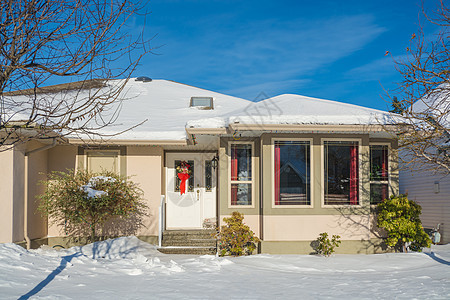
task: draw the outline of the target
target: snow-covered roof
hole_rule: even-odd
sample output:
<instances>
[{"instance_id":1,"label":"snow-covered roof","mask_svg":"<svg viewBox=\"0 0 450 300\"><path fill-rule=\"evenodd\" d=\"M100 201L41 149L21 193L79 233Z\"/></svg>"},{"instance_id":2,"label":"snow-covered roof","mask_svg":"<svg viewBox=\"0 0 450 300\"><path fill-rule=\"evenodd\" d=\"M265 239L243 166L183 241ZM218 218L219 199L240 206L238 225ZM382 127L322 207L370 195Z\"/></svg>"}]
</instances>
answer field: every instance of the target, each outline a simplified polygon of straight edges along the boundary
<instances>
[{"instance_id":1,"label":"snow-covered roof","mask_svg":"<svg viewBox=\"0 0 450 300\"><path fill-rule=\"evenodd\" d=\"M219 117L225 114L236 114L247 107L251 102L247 100L167 80L153 80L150 82L143 82L132 79L127 84L124 94L127 99L122 104L119 117L115 123L101 132L106 133L111 133L127 129L145 120L148 120L141 125L113 138L122 139L147 140L186 140L186 135L185 127L188 121L198 119L207 119L217 127L223 126L223 120ZM214 105L214 109L203 110L195 107L189 107L191 97L198 97L213 97Z\"/></svg>"},{"instance_id":2,"label":"snow-covered roof","mask_svg":"<svg viewBox=\"0 0 450 300\"><path fill-rule=\"evenodd\" d=\"M226 114L222 116L222 123L215 120L210 125L209 120L197 120L188 122L188 126L195 127L205 127L216 124L225 124L225 125L237 123L242 124L256 124L260 125L271 124L291 124L298 125L305 124L328 125L385 125L394 123L393 117L387 112L355 105L334 101L315 98L291 94L285 94L270 98L258 102L252 103L237 114Z\"/></svg>"},{"instance_id":3,"label":"snow-covered roof","mask_svg":"<svg viewBox=\"0 0 450 300\"><path fill-rule=\"evenodd\" d=\"M290 94L281 95L261 101L255 102L167 80L154 80L150 82L137 81L130 79L122 93L123 99L117 121L98 132L102 134L113 134L132 127L146 120L143 124L114 137L111 139L148 141L153 140L186 140L186 128L225 128L232 124L292 124L297 125L301 124L356 125L385 124L393 123L389 113L382 111L350 104ZM189 107L191 97L212 97L214 102L213 109L204 110L194 107ZM64 97L71 96L67 92ZM88 90L80 92L88 93Z\"/></svg>"}]
</instances>

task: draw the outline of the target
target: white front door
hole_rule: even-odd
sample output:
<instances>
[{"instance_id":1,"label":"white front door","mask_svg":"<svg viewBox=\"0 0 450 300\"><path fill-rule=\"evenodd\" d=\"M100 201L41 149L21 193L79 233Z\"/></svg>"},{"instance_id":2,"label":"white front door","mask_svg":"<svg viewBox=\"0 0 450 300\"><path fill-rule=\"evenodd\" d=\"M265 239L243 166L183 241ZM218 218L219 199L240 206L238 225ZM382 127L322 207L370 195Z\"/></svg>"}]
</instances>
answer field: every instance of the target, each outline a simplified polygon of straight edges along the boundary
<instances>
[{"instance_id":1,"label":"white front door","mask_svg":"<svg viewBox=\"0 0 450 300\"><path fill-rule=\"evenodd\" d=\"M166 229L179 229L202 228L204 219L216 218L216 178L215 171L212 167L211 162L215 153L166 153ZM180 189L180 181L177 176L176 167L180 165L183 160L189 164L192 171L190 178L186 181L186 193L181 194Z\"/></svg>"}]
</instances>

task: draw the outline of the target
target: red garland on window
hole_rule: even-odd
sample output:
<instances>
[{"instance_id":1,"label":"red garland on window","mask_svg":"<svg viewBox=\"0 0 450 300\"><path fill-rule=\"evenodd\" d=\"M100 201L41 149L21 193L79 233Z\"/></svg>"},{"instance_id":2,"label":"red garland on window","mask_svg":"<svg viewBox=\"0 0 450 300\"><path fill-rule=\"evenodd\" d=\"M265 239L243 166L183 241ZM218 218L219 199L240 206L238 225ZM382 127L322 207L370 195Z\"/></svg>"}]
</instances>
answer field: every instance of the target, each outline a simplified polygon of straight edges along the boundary
<instances>
[{"instance_id":1,"label":"red garland on window","mask_svg":"<svg viewBox=\"0 0 450 300\"><path fill-rule=\"evenodd\" d=\"M275 205L279 205L280 203L280 173L281 159L280 146L279 144L275 144L275 191Z\"/></svg>"},{"instance_id":2,"label":"red garland on window","mask_svg":"<svg viewBox=\"0 0 450 300\"><path fill-rule=\"evenodd\" d=\"M186 161L182 161L179 166L178 165L176 169L177 171L177 175L181 182L180 183L180 193L181 195L185 193L186 191L186 182L190 177L192 170L190 170L190 166Z\"/></svg>"},{"instance_id":3,"label":"red garland on window","mask_svg":"<svg viewBox=\"0 0 450 300\"><path fill-rule=\"evenodd\" d=\"M352 205L357 205L358 203L358 171L358 148L356 145L352 145L351 147L350 145L350 193L349 198L351 206Z\"/></svg>"}]
</instances>

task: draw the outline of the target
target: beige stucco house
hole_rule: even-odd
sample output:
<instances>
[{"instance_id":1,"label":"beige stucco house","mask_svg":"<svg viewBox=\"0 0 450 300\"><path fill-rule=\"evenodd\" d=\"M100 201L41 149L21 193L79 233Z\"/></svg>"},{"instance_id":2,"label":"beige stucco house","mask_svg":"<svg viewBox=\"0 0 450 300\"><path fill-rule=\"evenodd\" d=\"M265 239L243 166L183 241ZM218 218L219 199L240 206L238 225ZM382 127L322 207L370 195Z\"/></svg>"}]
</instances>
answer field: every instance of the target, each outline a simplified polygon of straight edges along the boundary
<instances>
[{"instance_id":1,"label":"beige stucco house","mask_svg":"<svg viewBox=\"0 0 450 300\"><path fill-rule=\"evenodd\" d=\"M62 228L48 227L47 223L36 211L36 195L42 192L38 181L46 178L46 173L56 170L86 168L94 171L104 167L129 176L140 185L150 208L149 215L138 235L149 242L156 243L162 229L169 230L202 229L205 223L220 221L234 211L241 211L245 216L245 221L262 241L259 251L263 253L312 253L311 243L322 232L340 235L343 242L337 252L348 253L372 253L380 250L381 240L374 225L373 206L383 198L398 191L396 143L382 128L391 121L385 112L353 105L295 95L283 95L254 102L166 80L140 81L130 80L127 85L120 115L114 126L105 128L104 132L116 132L146 120L141 126L107 140L84 142L77 137L58 138L33 141L0 153L0 242L36 242L60 243L64 234ZM181 193L176 169L185 160L190 166L192 174L186 183L186 193ZM162 199L165 206L161 209Z\"/></svg>"}]
</instances>

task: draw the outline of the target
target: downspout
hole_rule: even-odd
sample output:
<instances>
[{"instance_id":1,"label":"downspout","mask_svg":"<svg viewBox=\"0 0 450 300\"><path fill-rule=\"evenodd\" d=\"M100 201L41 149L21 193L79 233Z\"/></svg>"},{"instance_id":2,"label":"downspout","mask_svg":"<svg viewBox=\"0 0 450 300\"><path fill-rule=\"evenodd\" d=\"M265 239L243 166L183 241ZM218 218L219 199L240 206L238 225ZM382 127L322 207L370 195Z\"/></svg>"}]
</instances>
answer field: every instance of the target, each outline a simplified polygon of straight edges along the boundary
<instances>
[{"instance_id":1,"label":"downspout","mask_svg":"<svg viewBox=\"0 0 450 300\"><path fill-rule=\"evenodd\" d=\"M260 238L262 242L264 238L264 196L263 198L264 192L264 187L263 181L264 167L263 163L264 159L263 152L263 147L264 143L263 141L264 137L262 134L260 137L260 147L259 151L260 157L260 167L259 174L260 180L259 185L260 210L259 215L260 213L260 225Z\"/></svg>"},{"instance_id":2,"label":"downspout","mask_svg":"<svg viewBox=\"0 0 450 300\"><path fill-rule=\"evenodd\" d=\"M56 138L53 138L52 144L48 145L29 151L25 152L24 163L25 168L24 173L24 238L26 242L26 248L28 251L31 247L31 241L28 235L28 158L30 154L43 151L52 148L56 145Z\"/></svg>"}]
</instances>

